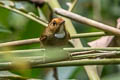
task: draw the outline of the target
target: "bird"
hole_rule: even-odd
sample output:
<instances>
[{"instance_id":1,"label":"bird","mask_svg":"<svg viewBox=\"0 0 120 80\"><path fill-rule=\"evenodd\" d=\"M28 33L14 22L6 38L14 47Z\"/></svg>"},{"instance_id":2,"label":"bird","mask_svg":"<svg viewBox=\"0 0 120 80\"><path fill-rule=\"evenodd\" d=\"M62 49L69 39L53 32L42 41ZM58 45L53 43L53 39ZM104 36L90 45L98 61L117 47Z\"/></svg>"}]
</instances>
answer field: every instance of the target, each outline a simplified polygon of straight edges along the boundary
<instances>
[{"instance_id":1,"label":"bird","mask_svg":"<svg viewBox=\"0 0 120 80\"><path fill-rule=\"evenodd\" d=\"M68 41L70 38L69 32L66 30L65 25L65 20L61 18L56 18L52 19L50 23L49 22L48 26L41 35L40 38L40 42L44 47L44 45L51 46L58 46L65 45Z\"/></svg>"},{"instance_id":2,"label":"bird","mask_svg":"<svg viewBox=\"0 0 120 80\"><path fill-rule=\"evenodd\" d=\"M61 18L55 18L51 20L52 21L48 24L48 28L47 26L46 28L40 37L40 44L43 46L49 46L53 47L54 46L58 47L64 45L68 43L68 41L70 38L69 32L66 30L65 25L65 20ZM57 70L57 68L53 68L54 74L53 75L56 80L60 80L59 79L57 75L58 75Z\"/></svg>"}]
</instances>

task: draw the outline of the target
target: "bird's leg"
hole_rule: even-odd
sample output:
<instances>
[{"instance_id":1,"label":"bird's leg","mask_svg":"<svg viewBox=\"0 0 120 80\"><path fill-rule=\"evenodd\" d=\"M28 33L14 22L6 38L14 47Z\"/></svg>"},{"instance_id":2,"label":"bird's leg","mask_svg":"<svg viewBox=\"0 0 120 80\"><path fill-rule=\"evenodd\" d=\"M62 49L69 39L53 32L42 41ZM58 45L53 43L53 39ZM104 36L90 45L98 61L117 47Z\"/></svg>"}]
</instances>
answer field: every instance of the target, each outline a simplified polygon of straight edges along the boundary
<instances>
[{"instance_id":1,"label":"bird's leg","mask_svg":"<svg viewBox=\"0 0 120 80\"><path fill-rule=\"evenodd\" d=\"M53 69L53 77L56 79L54 80L59 80L58 75L58 71L56 67L54 68Z\"/></svg>"},{"instance_id":2,"label":"bird's leg","mask_svg":"<svg viewBox=\"0 0 120 80\"><path fill-rule=\"evenodd\" d=\"M41 40L40 41L40 48L43 48L44 46Z\"/></svg>"},{"instance_id":3,"label":"bird's leg","mask_svg":"<svg viewBox=\"0 0 120 80\"><path fill-rule=\"evenodd\" d=\"M44 41L47 37L48 36L43 35L39 38L40 42L40 47L43 48L44 47L43 43L43 39Z\"/></svg>"}]
</instances>

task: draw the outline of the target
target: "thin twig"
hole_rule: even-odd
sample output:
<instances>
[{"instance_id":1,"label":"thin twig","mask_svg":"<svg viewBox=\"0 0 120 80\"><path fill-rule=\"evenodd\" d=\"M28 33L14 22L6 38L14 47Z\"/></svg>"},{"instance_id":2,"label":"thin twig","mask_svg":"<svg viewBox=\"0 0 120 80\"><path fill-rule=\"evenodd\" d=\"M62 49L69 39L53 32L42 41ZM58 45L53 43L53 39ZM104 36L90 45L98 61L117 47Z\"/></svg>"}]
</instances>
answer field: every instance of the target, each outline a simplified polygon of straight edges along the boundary
<instances>
[{"instance_id":1,"label":"thin twig","mask_svg":"<svg viewBox=\"0 0 120 80\"><path fill-rule=\"evenodd\" d=\"M91 51L87 51L79 52L75 52L71 53L71 57L72 56L82 55L89 54L93 53L91 54L96 53L100 51L92 50Z\"/></svg>"},{"instance_id":2,"label":"thin twig","mask_svg":"<svg viewBox=\"0 0 120 80\"><path fill-rule=\"evenodd\" d=\"M21 40L9 42L4 43L0 43L0 47L5 47L18 46L23 45L36 43L40 43L40 42L39 38L35 38L33 39Z\"/></svg>"},{"instance_id":3,"label":"thin twig","mask_svg":"<svg viewBox=\"0 0 120 80\"><path fill-rule=\"evenodd\" d=\"M109 32L116 35L120 35L120 30L115 28L111 26L106 25L101 23L87 18L76 14L65 10L64 9L56 8L55 7L55 12L58 14L63 16L74 20L84 24L90 25L92 27L102 30L106 32Z\"/></svg>"},{"instance_id":4,"label":"thin twig","mask_svg":"<svg viewBox=\"0 0 120 80\"><path fill-rule=\"evenodd\" d=\"M84 59L97 58L111 58L118 57L120 55L120 51L112 51L112 52L98 53L94 53L84 54L75 56L74 55L72 59Z\"/></svg>"},{"instance_id":5,"label":"thin twig","mask_svg":"<svg viewBox=\"0 0 120 80\"><path fill-rule=\"evenodd\" d=\"M72 11L78 1L79 0L74 0L68 11Z\"/></svg>"}]
</instances>

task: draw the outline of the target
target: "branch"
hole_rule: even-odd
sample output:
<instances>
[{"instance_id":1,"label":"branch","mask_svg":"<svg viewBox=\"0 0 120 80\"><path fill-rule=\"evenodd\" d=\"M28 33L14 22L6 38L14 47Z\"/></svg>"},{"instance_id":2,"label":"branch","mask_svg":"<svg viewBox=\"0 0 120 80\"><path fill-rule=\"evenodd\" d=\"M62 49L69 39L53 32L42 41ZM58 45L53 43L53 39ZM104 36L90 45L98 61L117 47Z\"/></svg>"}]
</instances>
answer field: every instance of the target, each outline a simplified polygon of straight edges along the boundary
<instances>
[{"instance_id":1,"label":"branch","mask_svg":"<svg viewBox=\"0 0 120 80\"><path fill-rule=\"evenodd\" d=\"M21 40L9 42L4 43L0 43L0 47L5 47L18 46L23 45L36 43L40 43L40 42L39 38L35 38L33 39Z\"/></svg>"},{"instance_id":2,"label":"branch","mask_svg":"<svg viewBox=\"0 0 120 80\"><path fill-rule=\"evenodd\" d=\"M102 30L106 32L109 32L116 35L120 35L120 30L115 28L111 26L106 25L101 23L87 18L76 14L65 10L64 9L56 8L55 7L55 12L58 14L63 16L74 20L84 24L90 25L92 27Z\"/></svg>"}]
</instances>

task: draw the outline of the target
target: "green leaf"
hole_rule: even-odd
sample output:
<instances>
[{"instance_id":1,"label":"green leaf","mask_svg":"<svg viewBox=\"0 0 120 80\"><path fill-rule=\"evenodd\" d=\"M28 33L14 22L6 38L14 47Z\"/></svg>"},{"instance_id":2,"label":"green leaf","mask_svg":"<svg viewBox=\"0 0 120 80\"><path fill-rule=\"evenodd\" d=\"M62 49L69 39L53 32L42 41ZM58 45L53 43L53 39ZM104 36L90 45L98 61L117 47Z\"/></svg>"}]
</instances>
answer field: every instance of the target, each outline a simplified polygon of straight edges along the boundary
<instances>
[{"instance_id":1,"label":"green leaf","mask_svg":"<svg viewBox=\"0 0 120 80\"><path fill-rule=\"evenodd\" d=\"M0 33L4 33L11 34L12 32L6 28L1 25L0 26Z\"/></svg>"}]
</instances>

